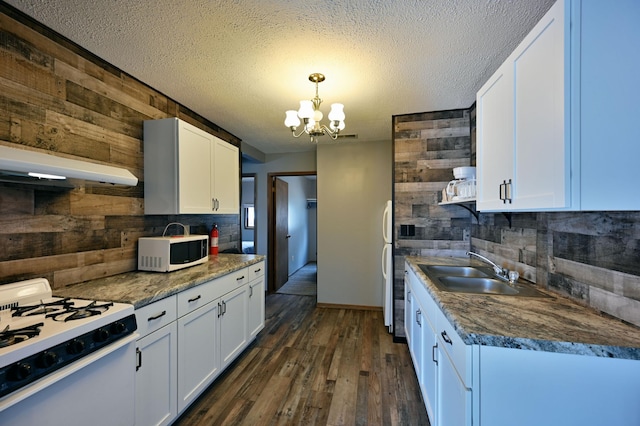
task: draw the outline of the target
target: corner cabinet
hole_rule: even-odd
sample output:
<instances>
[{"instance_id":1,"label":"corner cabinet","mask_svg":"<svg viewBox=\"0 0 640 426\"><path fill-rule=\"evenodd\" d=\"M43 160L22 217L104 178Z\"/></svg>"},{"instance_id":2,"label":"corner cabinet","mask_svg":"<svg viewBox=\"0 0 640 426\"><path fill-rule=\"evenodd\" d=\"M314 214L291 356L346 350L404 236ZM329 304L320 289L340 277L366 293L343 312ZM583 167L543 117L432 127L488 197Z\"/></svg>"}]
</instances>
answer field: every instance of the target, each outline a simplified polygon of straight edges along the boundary
<instances>
[{"instance_id":1,"label":"corner cabinet","mask_svg":"<svg viewBox=\"0 0 640 426\"><path fill-rule=\"evenodd\" d=\"M136 318L141 336L137 343L136 378L136 426L170 425L199 396L206 390L229 364L254 340L264 323L264 276L253 271L264 271L264 261L258 263L196 286L136 310Z\"/></svg>"},{"instance_id":2,"label":"corner cabinet","mask_svg":"<svg viewBox=\"0 0 640 426\"><path fill-rule=\"evenodd\" d=\"M554 426L574 425L589 426L612 424L619 426L635 426L640 424L640 411L637 407L637 400L640 393L640 361L634 360L467 344L462 339L410 265L405 263L405 304L412 307L411 319L407 313L405 324L409 321L407 337L412 358L425 405L432 426L510 426L516 424L523 426L549 425Z\"/></svg>"},{"instance_id":3,"label":"corner cabinet","mask_svg":"<svg viewBox=\"0 0 640 426\"><path fill-rule=\"evenodd\" d=\"M578 0L558 0L495 73L477 93L477 210L482 211L626 210L640 210L640 198L629 196L627 187L618 183L635 180L634 162L640 155L640 145L635 143L635 104L640 96L640 84L635 75L640 63L638 55L630 55L625 46L640 44L640 29L635 22L640 16L637 4L630 0L619 1L612 5L601 2L585 2Z\"/></svg>"},{"instance_id":4,"label":"corner cabinet","mask_svg":"<svg viewBox=\"0 0 640 426\"><path fill-rule=\"evenodd\" d=\"M240 178L239 169L240 158L238 148L190 124L176 118L144 121L144 190L145 214L239 214L239 205Z\"/></svg>"}]
</instances>

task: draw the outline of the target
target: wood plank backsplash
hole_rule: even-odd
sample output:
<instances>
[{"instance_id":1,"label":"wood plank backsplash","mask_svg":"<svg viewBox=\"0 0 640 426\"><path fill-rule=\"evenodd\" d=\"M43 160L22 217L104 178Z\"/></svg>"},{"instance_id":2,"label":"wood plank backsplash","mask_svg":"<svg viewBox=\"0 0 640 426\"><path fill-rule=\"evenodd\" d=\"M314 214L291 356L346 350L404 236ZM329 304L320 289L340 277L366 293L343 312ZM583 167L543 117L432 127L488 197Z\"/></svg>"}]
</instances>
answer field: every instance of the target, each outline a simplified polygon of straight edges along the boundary
<instances>
[{"instance_id":1,"label":"wood plank backsplash","mask_svg":"<svg viewBox=\"0 0 640 426\"><path fill-rule=\"evenodd\" d=\"M143 132L143 120L178 117L237 146L241 143L238 138L159 92L126 74L4 3L0 3L0 144L10 146L21 145L48 151L55 155L88 160L126 168L139 178L139 185L131 188L107 187L89 184L70 190L55 191L15 184L0 183L0 284L36 277L45 277L56 288L103 276L113 275L137 269L137 238L160 235L169 222L180 222L190 226L192 233L207 233L215 221L220 227L220 250L239 246L239 215L212 215L144 216Z\"/></svg>"},{"instance_id":2,"label":"wood plank backsplash","mask_svg":"<svg viewBox=\"0 0 640 426\"><path fill-rule=\"evenodd\" d=\"M458 206L438 206L442 190L454 177L452 171L454 167L471 165L470 110L455 110L393 116L394 135L394 296L394 336L404 338L404 256L463 256L470 246L471 224L471 213Z\"/></svg>"}]
</instances>

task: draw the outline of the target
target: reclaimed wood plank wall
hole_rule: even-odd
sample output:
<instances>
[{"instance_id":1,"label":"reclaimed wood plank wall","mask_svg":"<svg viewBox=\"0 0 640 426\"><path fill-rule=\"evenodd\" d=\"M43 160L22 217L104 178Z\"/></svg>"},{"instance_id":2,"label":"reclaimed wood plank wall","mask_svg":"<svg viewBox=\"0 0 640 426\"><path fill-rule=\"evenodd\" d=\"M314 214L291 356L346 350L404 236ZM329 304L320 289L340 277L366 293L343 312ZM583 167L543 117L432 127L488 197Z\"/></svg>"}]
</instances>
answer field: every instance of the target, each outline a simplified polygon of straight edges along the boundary
<instances>
[{"instance_id":1,"label":"reclaimed wood plank wall","mask_svg":"<svg viewBox=\"0 0 640 426\"><path fill-rule=\"evenodd\" d=\"M144 182L142 133L144 120L178 117L238 147L241 140L187 108L114 67L5 4L0 2L0 144L48 151L53 154L123 167L131 171L141 182L134 188L118 188L87 184L72 190L54 191L7 183L0 184L0 284L36 277L45 277L56 288L98 277L112 275L137 269L137 239L141 236L161 235L166 224L177 221L191 226L193 233L207 233L213 222L218 222L221 232L220 249L236 247L239 240L239 215L214 215L144 216Z\"/></svg>"},{"instance_id":2,"label":"reclaimed wood plank wall","mask_svg":"<svg viewBox=\"0 0 640 426\"><path fill-rule=\"evenodd\" d=\"M472 225L472 249L487 256L502 265L519 271L525 278L571 298L582 304L613 316L632 324L640 326L640 212L551 212L547 213L513 213L511 227L501 214L480 214L480 223Z\"/></svg>"},{"instance_id":3,"label":"reclaimed wood plank wall","mask_svg":"<svg viewBox=\"0 0 640 426\"><path fill-rule=\"evenodd\" d=\"M404 255L462 257L470 247L471 223L471 213L458 206L439 206L442 189L454 178L452 171L454 167L471 165L470 110L454 110L393 116L394 171L394 337L404 337Z\"/></svg>"}]
</instances>

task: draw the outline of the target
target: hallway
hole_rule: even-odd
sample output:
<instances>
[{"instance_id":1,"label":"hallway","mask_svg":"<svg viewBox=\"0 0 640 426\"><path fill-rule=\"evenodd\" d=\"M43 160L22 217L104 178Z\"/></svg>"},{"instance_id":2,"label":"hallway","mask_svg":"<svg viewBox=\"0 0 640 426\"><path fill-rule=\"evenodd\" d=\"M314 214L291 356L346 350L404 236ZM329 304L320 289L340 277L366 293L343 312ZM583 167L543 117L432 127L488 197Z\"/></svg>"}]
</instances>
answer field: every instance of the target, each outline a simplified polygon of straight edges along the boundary
<instances>
[{"instance_id":1,"label":"hallway","mask_svg":"<svg viewBox=\"0 0 640 426\"><path fill-rule=\"evenodd\" d=\"M317 296L317 262L309 262L289 277L287 282L279 289L278 288L277 293L282 294L305 296Z\"/></svg>"}]
</instances>

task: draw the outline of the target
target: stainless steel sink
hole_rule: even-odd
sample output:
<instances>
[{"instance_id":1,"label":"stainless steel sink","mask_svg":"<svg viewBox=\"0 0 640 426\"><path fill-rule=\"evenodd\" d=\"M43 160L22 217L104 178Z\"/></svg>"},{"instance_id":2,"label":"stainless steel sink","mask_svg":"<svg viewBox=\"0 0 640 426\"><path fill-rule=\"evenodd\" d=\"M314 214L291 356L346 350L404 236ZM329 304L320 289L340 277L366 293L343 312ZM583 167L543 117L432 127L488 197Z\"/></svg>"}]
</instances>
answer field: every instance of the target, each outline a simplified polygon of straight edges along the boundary
<instances>
[{"instance_id":1,"label":"stainless steel sink","mask_svg":"<svg viewBox=\"0 0 640 426\"><path fill-rule=\"evenodd\" d=\"M426 273L430 272L436 275L441 276L468 277L487 277L491 275L486 273L477 267L465 266L429 265L419 265L422 270Z\"/></svg>"},{"instance_id":2,"label":"stainless steel sink","mask_svg":"<svg viewBox=\"0 0 640 426\"><path fill-rule=\"evenodd\" d=\"M426 265L419 264L420 269L427 275L438 289L450 292L493 295L515 296L522 297L534 297L547 298L551 297L537 290L530 285L520 280L512 286L506 282L495 278L492 268L477 266Z\"/></svg>"},{"instance_id":3,"label":"stainless steel sink","mask_svg":"<svg viewBox=\"0 0 640 426\"><path fill-rule=\"evenodd\" d=\"M439 278L440 283L445 287L447 291L461 292L483 294L516 295L520 292L516 288L512 287L504 282L493 278L476 278L466 277L444 276Z\"/></svg>"}]
</instances>

